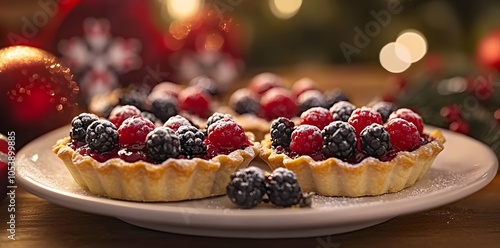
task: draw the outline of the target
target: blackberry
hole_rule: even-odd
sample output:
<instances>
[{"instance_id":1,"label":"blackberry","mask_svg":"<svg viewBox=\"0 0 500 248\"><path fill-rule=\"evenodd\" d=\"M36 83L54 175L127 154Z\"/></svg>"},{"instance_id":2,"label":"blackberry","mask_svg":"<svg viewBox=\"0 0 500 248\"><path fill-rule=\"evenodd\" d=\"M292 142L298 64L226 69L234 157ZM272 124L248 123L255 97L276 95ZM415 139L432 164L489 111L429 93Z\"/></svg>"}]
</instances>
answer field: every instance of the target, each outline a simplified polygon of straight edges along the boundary
<instances>
[{"instance_id":1,"label":"blackberry","mask_svg":"<svg viewBox=\"0 0 500 248\"><path fill-rule=\"evenodd\" d=\"M126 105L131 105L137 107L140 111L145 110L145 104L147 96L143 91L137 91L129 90L131 91L122 92L122 93L119 97L119 104L117 104L122 106Z\"/></svg>"},{"instance_id":2,"label":"blackberry","mask_svg":"<svg viewBox=\"0 0 500 248\"><path fill-rule=\"evenodd\" d=\"M392 112L396 110L396 106L393 104L389 102L382 101L377 103L372 106L372 109L376 111L381 115L383 123L386 123L388 120Z\"/></svg>"},{"instance_id":3,"label":"blackberry","mask_svg":"<svg viewBox=\"0 0 500 248\"><path fill-rule=\"evenodd\" d=\"M248 168L239 170L231 175L231 180L227 187L227 195L231 201L237 205L238 207L247 209L252 208L256 206L261 202L263 198L266 193L266 185L265 178L264 174L262 170L256 167L248 167Z\"/></svg>"},{"instance_id":4,"label":"blackberry","mask_svg":"<svg viewBox=\"0 0 500 248\"><path fill-rule=\"evenodd\" d=\"M163 122L166 122L169 118L178 114L178 104L177 99L169 95L163 95L162 97L158 97L152 100L151 103L150 111L158 118Z\"/></svg>"},{"instance_id":5,"label":"blackberry","mask_svg":"<svg viewBox=\"0 0 500 248\"><path fill-rule=\"evenodd\" d=\"M202 90L206 93L212 96L215 96L219 94L219 90L217 85L213 79L205 76L199 76L192 79L189 84L193 86L199 87Z\"/></svg>"},{"instance_id":6,"label":"blackberry","mask_svg":"<svg viewBox=\"0 0 500 248\"><path fill-rule=\"evenodd\" d=\"M90 149L95 151L101 153L109 152L119 147L119 135L117 129L115 125L109 121L105 120L96 120L88 126L86 133L86 137L85 139Z\"/></svg>"},{"instance_id":7,"label":"blackberry","mask_svg":"<svg viewBox=\"0 0 500 248\"><path fill-rule=\"evenodd\" d=\"M345 101L340 101L331 106L330 111L332 114L335 121L342 121L347 122L349 118L352 113L356 108L356 106L355 106L349 102Z\"/></svg>"},{"instance_id":8,"label":"blackberry","mask_svg":"<svg viewBox=\"0 0 500 248\"><path fill-rule=\"evenodd\" d=\"M177 158L181 152L181 148L179 136L172 129L165 127L160 127L155 129L147 135L146 140L146 149L148 158L155 163L161 163L170 158Z\"/></svg>"},{"instance_id":9,"label":"blackberry","mask_svg":"<svg viewBox=\"0 0 500 248\"><path fill-rule=\"evenodd\" d=\"M275 170L269 177L266 185L267 187L267 194L269 198L270 202L277 206L283 207L287 207L295 205L299 203L301 199L302 195L301 187L298 182L295 174L291 171L285 168L280 167Z\"/></svg>"},{"instance_id":10,"label":"blackberry","mask_svg":"<svg viewBox=\"0 0 500 248\"><path fill-rule=\"evenodd\" d=\"M281 146L284 147L289 147L290 145L292 132L293 132L295 124L290 120L284 117L279 117L279 118L273 121L271 125L271 129L270 131L272 146L275 147Z\"/></svg>"},{"instance_id":11,"label":"blackberry","mask_svg":"<svg viewBox=\"0 0 500 248\"><path fill-rule=\"evenodd\" d=\"M334 104L340 101L345 101L349 102L349 100L345 93L339 89L334 89L336 90L332 90L325 93L325 96L328 108L332 107Z\"/></svg>"},{"instance_id":12,"label":"blackberry","mask_svg":"<svg viewBox=\"0 0 500 248\"><path fill-rule=\"evenodd\" d=\"M207 147L204 142L205 138L205 133L197 128L193 126L181 126L176 132L179 137L181 145L181 151L187 158L191 158L195 157L199 155L203 155L207 152Z\"/></svg>"},{"instance_id":13,"label":"blackberry","mask_svg":"<svg viewBox=\"0 0 500 248\"><path fill-rule=\"evenodd\" d=\"M254 97L250 96L243 96L233 103L232 104L232 108L239 114L258 114L259 110L260 110L260 104L258 100Z\"/></svg>"},{"instance_id":14,"label":"blackberry","mask_svg":"<svg viewBox=\"0 0 500 248\"><path fill-rule=\"evenodd\" d=\"M160 121L153 113L144 111L142 113L141 111L141 116L146 119L147 119L153 123L154 124L159 123L157 122L161 122Z\"/></svg>"},{"instance_id":15,"label":"blackberry","mask_svg":"<svg viewBox=\"0 0 500 248\"><path fill-rule=\"evenodd\" d=\"M90 124L98 120L98 118L96 115L88 113L81 113L81 114L73 118L72 123L71 121L72 128L70 131L70 136L73 140L81 142L85 142L85 138L87 129Z\"/></svg>"},{"instance_id":16,"label":"blackberry","mask_svg":"<svg viewBox=\"0 0 500 248\"><path fill-rule=\"evenodd\" d=\"M298 96L299 109L300 113L301 113L311 108L316 107L325 107L328 105L324 96L320 91L316 90L310 90L305 92L304 92Z\"/></svg>"},{"instance_id":17,"label":"blackberry","mask_svg":"<svg viewBox=\"0 0 500 248\"><path fill-rule=\"evenodd\" d=\"M361 146L362 150L368 154L369 156L378 157L383 155L392 148L390 140L390 135L387 131L381 124L373 123L362 130L360 134L360 138Z\"/></svg>"},{"instance_id":18,"label":"blackberry","mask_svg":"<svg viewBox=\"0 0 500 248\"><path fill-rule=\"evenodd\" d=\"M338 121L334 121L325 127L322 131L323 145L322 149L323 153L326 157L347 158L351 157L355 152L357 148L357 144L355 128L346 122Z\"/></svg>"},{"instance_id":19,"label":"blackberry","mask_svg":"<svg viewBox=\"0 0 500 248\"><path fill-rule=\"evenodd\" d=\"M233 119L231 115L227 114L219 113L217 112L213 114L207 119L207 123L206 127L207 131L209 127L213 124L221 120L226 118Z\"/></svg>"}]
</instances>

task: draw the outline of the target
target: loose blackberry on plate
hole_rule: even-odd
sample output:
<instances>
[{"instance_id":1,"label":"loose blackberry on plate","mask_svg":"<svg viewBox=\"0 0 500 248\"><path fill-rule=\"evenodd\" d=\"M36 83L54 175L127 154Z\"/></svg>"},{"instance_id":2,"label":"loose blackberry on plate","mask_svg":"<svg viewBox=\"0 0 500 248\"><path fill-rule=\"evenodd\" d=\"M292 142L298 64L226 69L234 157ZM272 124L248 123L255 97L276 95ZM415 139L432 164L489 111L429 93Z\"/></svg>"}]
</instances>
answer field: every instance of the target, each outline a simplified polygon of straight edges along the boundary
<instances>
[{"instance_id":1,"label":"loose blackberry on plate","mask_svg":"<svg viewBox=\"0 0 500 248\"><path fill-rule=\"evenodd\" d=\"M291 171L283 167L275 169L272 174L268 178L270 179L267 183L267 194L269 198L270 202L277 206L283 207L287 207L297 205L300 201L302 197L302 191L295 174Z\"/></svg>"},{"instance_id":2,"label":"loose blackberry on plate","mask_svg":"<svg viewBox=\"0 0 500 248\"><path fill-rule=\"evenodd\" d=\"M265 178L264 174L262 170L256 167L250 167L245 169L240 170L235 173L231 175L230 182L227 187L227 195L231 201L241 208L252 208L256 206L261 202L263 198L266 193L266 185Z\"/></svg>"}]
</instances>

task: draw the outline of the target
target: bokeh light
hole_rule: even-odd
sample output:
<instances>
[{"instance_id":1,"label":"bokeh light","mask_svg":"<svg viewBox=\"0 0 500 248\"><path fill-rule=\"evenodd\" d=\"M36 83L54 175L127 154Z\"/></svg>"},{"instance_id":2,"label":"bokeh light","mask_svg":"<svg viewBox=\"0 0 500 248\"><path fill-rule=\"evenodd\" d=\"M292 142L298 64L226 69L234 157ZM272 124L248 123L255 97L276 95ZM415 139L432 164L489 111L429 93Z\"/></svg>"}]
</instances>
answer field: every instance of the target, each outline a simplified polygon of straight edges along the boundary
<instances>
[{"instance_id":1,"label":"bokeh light","mask_svg":"<svg viewBox=\"0 0 500 248\"><path fill-rule=\"evenodd\" d=\"M302 0L269 0L269 5L272 12L276 17L283 19L287 19L293 17L299 10L302 4Z\"/></svg>"},{"instance_id":2,"label":"bokeh light","mask_svg":"<svg viewBox=\"0 0 500 248\"><path fill-rule=\"evenodd\" d=\"M201 0L165 0L166 2L166 6L169 16L174 19L178 19L180 20L188 18L194 15L200 10L201 6Z\"/></svg>"},{"instance_id":3,"label":"bokeh light","mask_svg":"<svg viewBox=\"0 0 500 248\"><path fill-rule=\"evenodd\" d=\"M395 42L391 42L383 47L380 52L379 57L381 65L388 71L394 73L399 73L403 72L409 68L411 64L410 59L410 53L406 47Z\"/></svg>"},{"instance_id":4,"label":"bokeh light","mask_svg":"<svg viewBox=\"0 0 500 248\"><path fill-rule=\"evenodd\" d=\"M407 30L402 32L397 39L395 43L402 45L402 46L398 46L397 54L400 59L410 63L414 63L418 61L423 58L427 51L427 42L425 38L421 33L416 30ZM410 58L407 61L404 52L400 56L399 52L399 48L403 46L406 47L406 50L409 51Z\"/></svg>"}]
</instances>

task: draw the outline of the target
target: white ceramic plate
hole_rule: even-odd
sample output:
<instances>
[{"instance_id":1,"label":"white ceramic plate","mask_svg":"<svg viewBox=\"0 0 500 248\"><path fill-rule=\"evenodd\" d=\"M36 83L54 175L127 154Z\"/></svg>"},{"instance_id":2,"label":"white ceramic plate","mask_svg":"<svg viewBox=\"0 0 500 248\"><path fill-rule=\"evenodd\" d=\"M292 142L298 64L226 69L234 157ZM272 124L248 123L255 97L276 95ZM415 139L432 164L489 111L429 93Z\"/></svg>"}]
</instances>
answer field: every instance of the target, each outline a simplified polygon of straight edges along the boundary
<instances>
[{"instance_id":1,"label":"white ceramic plate","mask_svg":"<svg viewBox=\"0 0 500 248\"><path fill-rule=\"evenodd\" d=\"M447 204L472 194L487 185L495 177L498 167L498 161L492 151L481 143L465 136L443 130L446 140L445 149L438 157L424 178L411 187L400 192L374 197L346 198L314 196L312 208L290 208L282 209L274 208L268 204L262 204L256 208L248 210L237 209L225 196L199 200L170 203L141 203L116 200L96 196L80 188L73 179L63 163L51 152L51 148L57 139L67 136L70 127L63 127L39 138L24 147L17 155L17 181L28 191L58 205L86 212L115 217L134 225L167 232L209 236L259 238L308 237L341 233L365 228L388 220L396 216L425 210Z\"/></svg>"}]
</instances>

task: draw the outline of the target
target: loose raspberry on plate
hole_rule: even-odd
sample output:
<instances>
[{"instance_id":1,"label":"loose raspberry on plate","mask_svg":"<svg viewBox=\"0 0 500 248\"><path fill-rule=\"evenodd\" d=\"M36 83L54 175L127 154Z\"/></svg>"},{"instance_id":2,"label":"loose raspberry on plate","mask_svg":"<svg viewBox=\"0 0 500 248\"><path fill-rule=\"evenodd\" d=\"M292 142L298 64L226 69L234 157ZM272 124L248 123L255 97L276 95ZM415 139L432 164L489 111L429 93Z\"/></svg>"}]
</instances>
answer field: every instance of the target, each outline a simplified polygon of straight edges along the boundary
<instances>
[{"instance_id":1,"label":"loose raspberry on plate","mask_svg":"<svg viewBox=\"0 0 500 248\"><path fill-rule=\"evenodd\" d=\"M307 124L312 125L317 127L321 130L330 123L334 120L332 115L329 111L328 109L321 107L313 107L302 113L300 117L301 123L302 124Z\"/></svg>"},{"instance_id":2,"label":"loose raspberry on plate","mask_svg":"<svg viewBox=\"0 0 500 248\"><path fill-rule=\"evenodd\" d=\"M334 157L342 159L345 158L349 158L354 155L357 147L357 142L355 129L349 123L341 121L334 121L326 126L322 131L323 144L322 151L326 157Z\"/></svg>"},{"instance_id":3,"label":"loose raspberry on plate","mask_svg":"<svg viewBox=\"0 0 500 248\"><path fill-rule=\"evenodd\" d=\"M264 94L261 99L261 109L263 117L268 120L272 120L276 118L281 117L291 118L297 115L299 109L295 98L291 92L285 89L281 88L273 88Z\"/></svg>"},{"instance_id":4,"label":"loose raspberry on plate","mask_svg":"<svg viewBox=\"0 0 500 248\"><path fill-rule=\"evenodd\" d=\"M392 148L390 136L386 129L381 124L373 123L363 129L360 135L361 148L365 152L370 156L376 157L380 157L386 153Z\"/></svg>"},{"instance_id":5,"label":"loose raspberry on plate","mask_svg":"<svg viewBox=\"0 0 500 248\"><path fill-rule=\"evenodd\" d=\"M291 141L290 146L291 151L295 152L300 155L310 155L320 150L323 144L322 136L321 131L318 127L312 125L304 124L297 127L292 133Z\"/></svg>"},{"instance_id":6,"label":"loose raspberry on plate","mask_svg":"<svg viewBox=\"0 0 500 248\"><path fill-rule=\"evenodd\" d=\"M149 159L155 163L161 163L170 158L176 158L180 155L181 149L179 136L171 129L167 127L160 127L155 129L147 135L146 140L146 145L147 155Z\"/></svg>"},{"instance_id":7,"label":"loose raspberry on plate","mask_svg":"<svg viewBox=\"0 0 500 248\"><path fill-rule=\"evenodd\" d=\"M401 118L391 118L385 125L385 127L390 136L390 141L394 149L398 151L411 151L419 147L421 141L419 133L417 127L413 123Z\"/></svg>"},{"instance_id":8,"label":"loose raspberry on plate","mask_svg":"<svg viewBox=\"0 0 500 248\"><path fill-rule=\"evenodd\" d=\"M119 128L123 121L128 118L134 116L139 116L141 115L141 111L136 107L131 105L125 105L123 106L117 106L112 110L108 119L111 122L118 128Z\"/></svg>"},{"instance_id":9,"label":"loose raspberry on plate","mask_svg":"<svg viewBox=\"0 0 500 248\"><path fill-rule=\"evenodd\" d=\"M118 129L119 137L119 142L121 146L134 146L141 147L145 144L146 136L156 127L150 120L146 119L141 116L132 116L134 117L127 118Z\"/></svg>"},{"instance_id":10,"label":"loose raspberry on plate","mask_svg":"<svg viewBox=\"0 0 500 248\"><path fill-rule=\"evenodd\" d=\"M224 119L214 123L208 129L208 141L222 150L229 151L233 151L244 147L250 145L249 141L242 126L237 123L231 119Z\"/></svg>"},{"instance_id":11,"label":"loose raspberry on plate","mask_svg":"<svg viewBox=\"0 0 500 248\"><path fill-rule=\"evenodd\" d=\"M180 109L185 111L191 114L196 115L202 118L208 117L210 113L210 107L211 97L201 89L197 87L191 86L181 91L178 98L179 104Z\"/></svg>"},{"instance_id":12,"label":"loose raspberry on plate","mask_svg":"<svg viewBox=\"0 0 500 248\"><path fill-rule=\"evenodd\" d=\"M336 103L328 110L332 113L332 114L335 121L342 121L347 122L352 113L356 108L356 106L349 102L345 101L340 101Z\"/></svg>"},{"instance_id":13,"label":"loose raspberry on plate","mask_svg":"<svg viewBox=\"0 0 500 248\"><path fill-rule=\"evenodd\" d=\"M283 147L289 147L290 145L291 139L291 135L294 129L295 123L290 120L284 117L278 117L280 118L274 120L271 125L270 132L271 140L273 148L274 147L282 146Z\"/></svg>"},{"instance_id":14,"label":"loose raspberry on plate","mask_svg":"<svg viewBox=\"0 0 500 248\"><path fill-rule=\"evenodd\" d=\"M86 136L86 141L90 149L96 152L100 153L104 153L109 152L119 147L119 135L116 126L112 123L106 120L97 120L90 124L87 129Z\"/></svg>"},{"instance_id":15,"label":"loose raspberry on plate","mask_svg":"<svg viewBox=\"0 0 500 248\"><path fill-rule=\"evenodd\" d=\"M360 134L363 129L373 123L381 124L382 125L383 123L381 115L377 112L370 108L366 107L362 107L355 110L354 110L348 120L348 123L352 125L355 128L357 137L359 137Z\"/></svg>"},{"instance_id":16,"label":"loose raspberry on plate","mask_svg":"<svg viewBox=\"0 0 500 248\"><path fill-rule=\"evenodd\" d=\"M405 108L400 108L394 112L390 115L389 119L397 118L401 118L406 120L414 124L418 130L419 134L422 134L424 128L423 121L420 115L409 109Z\"/></svg>"},{"instance_id":17,"label":"loose raspberry on plate","mask_svg":"<svg viewBox=\"0 0 500 248\"><path fill-rule=\"evenodd\" d=\"M181 126L188 126L192 125L192 124L189 120L182 116L178 115L170 117L164 124L164 127L167 127L173 130L173 131L177 131Z\"/></svg>"},{"instance_id":18,"label":"loose raspberry on plate","mask_svg":"<svg viewBox=\"0 0 500 248\"><path fill-rule=\"evenodd\" d=\"M72 127L70 133L70 137L74 140L80 142L85 142L86 131L89 125L98 120L98 118L96 115L87 113L82 113L75 117L74 117L71 123Z\"/></svg>"},{"instance_id":19,"label":"loose raspberry on plate","mask_svg":"<svg viewBox=\"0 0 500 248\"><path fill-rule=\"evenodd\" d=\"M253 77L249 85L249 89L255 93L255 94L262 95L272 88L282 87L282 83L280 78L276 75L272 73L262 73Z\"/></svg>"}]
</instances>

